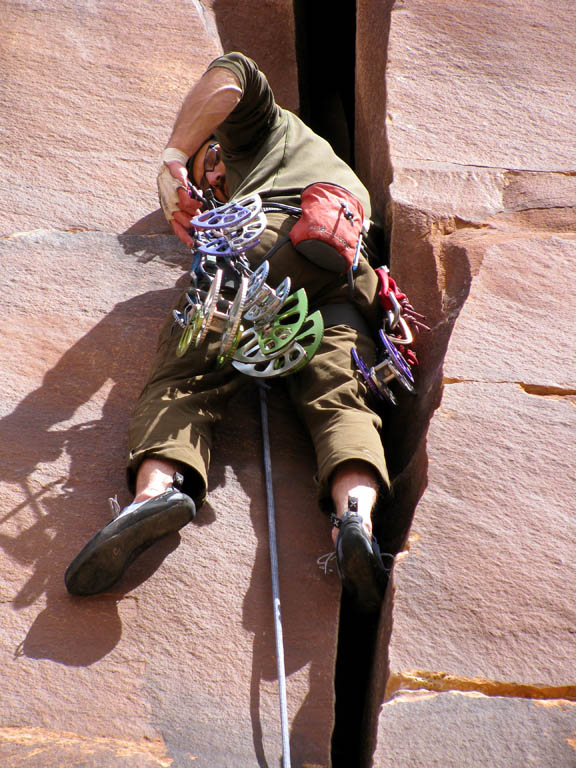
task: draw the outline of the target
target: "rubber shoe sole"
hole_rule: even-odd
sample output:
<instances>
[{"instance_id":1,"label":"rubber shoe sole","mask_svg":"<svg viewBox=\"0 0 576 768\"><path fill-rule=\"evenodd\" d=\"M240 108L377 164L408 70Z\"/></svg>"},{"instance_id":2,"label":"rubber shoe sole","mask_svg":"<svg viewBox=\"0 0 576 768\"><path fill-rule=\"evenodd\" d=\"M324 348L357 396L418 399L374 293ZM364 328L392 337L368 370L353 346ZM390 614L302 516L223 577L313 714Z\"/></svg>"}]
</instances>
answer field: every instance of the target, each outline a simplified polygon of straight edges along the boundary
<instances>
[{"instance_id":1,"label":"rubber shoe sole","mask_svg":"<svg viewBox=\"0 0 576 768\"><path fill-rule=\"evenodd\" d=\"M387 579L387 571L383 564L376 541L370 538L359 517L355 515L343 518L336 545L337 565L343 587L353 599L356 608L362 613L373 613L379 610L383 600Z\"/></svg>"},{"instance_id":2,"label":"rubber shoe sole","mask_svg":"<svg viewBox=\"0 0 576 768\"><path fill-rule=\"evenodd\" d=\"M122 515L110 523L94 536L69 565L65 574L65 584L69 593L78 596L87 596L100 593L110 588L123 574L126 568L144 551L157 540L180 529L194 518L196 509L193 500L188 496L172 488L164 493L147 501L133 512Z\"/></svg>"}]
</instances>

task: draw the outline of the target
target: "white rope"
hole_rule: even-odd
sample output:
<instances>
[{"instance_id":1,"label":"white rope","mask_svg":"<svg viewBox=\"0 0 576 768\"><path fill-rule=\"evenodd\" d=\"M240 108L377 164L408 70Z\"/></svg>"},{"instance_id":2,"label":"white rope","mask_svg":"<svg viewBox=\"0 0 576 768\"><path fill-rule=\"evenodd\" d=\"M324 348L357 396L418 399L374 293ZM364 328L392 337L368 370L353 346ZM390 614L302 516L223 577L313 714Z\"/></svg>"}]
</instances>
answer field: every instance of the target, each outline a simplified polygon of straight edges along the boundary
<instances>
[{"instance_id":1,"label":"white rope","mask_svg":"<svg viewBox=\"0 0 576 768\"><path fill-rule=\"evenodd\" d=\"M281 725L282 739L282 768L291 768L287 703L283 637L280 607L278 560L273 487L267 404L266 394L267 384L259 383L262 432L268 515L269 542L271 569L277 668L279 687Z\"/></svg>"}]
</instances>

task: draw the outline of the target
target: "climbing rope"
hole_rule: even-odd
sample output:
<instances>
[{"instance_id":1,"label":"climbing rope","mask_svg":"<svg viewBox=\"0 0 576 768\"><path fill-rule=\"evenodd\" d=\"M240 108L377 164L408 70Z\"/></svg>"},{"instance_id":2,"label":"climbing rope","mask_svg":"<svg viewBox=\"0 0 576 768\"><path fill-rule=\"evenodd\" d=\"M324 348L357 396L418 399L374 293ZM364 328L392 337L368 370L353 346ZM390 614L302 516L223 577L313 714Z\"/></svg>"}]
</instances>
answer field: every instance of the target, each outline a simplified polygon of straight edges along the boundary
<instances>
[{"instance_id":1,"label":"climbing rope","mask_svg":"<svg viewBox=\"0 0 576 768\"><path fill-rule=\"evenodd\" d=\"M283 635L281 616L278 559L273 486L266 388L268 388L264 382L259 382L260 405L266 489L268 518L270 560L271 566L273 607L277 669L279 688L281 728L282 738L282 768L290 768L290 752L285 669Z\"/></svg>"}]
</instances>

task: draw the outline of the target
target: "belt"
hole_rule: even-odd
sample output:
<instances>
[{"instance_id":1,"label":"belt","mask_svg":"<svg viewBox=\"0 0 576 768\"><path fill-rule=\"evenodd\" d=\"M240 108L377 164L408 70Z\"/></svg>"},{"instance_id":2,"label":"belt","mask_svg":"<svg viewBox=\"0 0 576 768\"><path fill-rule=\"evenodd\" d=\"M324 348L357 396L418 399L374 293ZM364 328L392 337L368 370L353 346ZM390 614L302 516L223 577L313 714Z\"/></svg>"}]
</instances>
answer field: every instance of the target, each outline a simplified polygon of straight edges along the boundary
<instances>
[{"instance_id":1,"label":"belt","mask_svg":"<svg viewBox=\"0 0 576 768\"><path fill-rule=\"evenodd\" d=\"M367 336L371 336L370 330L366 322L357 307L350 303L340 303L338 304L331 304L325 305L319 308L323 318L325 328L343 324Z\"/></svg>"}]
</instances>

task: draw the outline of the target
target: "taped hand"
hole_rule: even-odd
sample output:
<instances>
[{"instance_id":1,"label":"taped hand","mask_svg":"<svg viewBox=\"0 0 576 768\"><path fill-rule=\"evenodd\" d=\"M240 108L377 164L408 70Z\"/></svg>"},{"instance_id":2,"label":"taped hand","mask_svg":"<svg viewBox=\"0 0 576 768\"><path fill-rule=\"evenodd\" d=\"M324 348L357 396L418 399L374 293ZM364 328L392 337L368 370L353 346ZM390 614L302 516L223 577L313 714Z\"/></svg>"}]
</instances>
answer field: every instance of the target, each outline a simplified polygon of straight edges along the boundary
<instances>
[{"instance_id":1,"label":"taped hand","mask_svg":"<svg viewBox=\"0 0 576 768\"><path fill-rule=\"evenodd\" d=\"M159 198L164 213L174 232L183 243L193 247L194 241L189 232L191 219L199 213L202 207L201 194L189 182L186 164L188 158L185 153L173 148L167 148L162 155L162 164L157 179Z\"/></svg>"}]
</instances>

